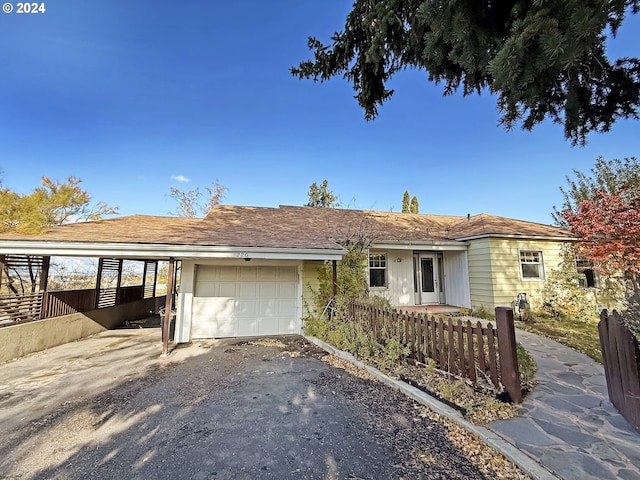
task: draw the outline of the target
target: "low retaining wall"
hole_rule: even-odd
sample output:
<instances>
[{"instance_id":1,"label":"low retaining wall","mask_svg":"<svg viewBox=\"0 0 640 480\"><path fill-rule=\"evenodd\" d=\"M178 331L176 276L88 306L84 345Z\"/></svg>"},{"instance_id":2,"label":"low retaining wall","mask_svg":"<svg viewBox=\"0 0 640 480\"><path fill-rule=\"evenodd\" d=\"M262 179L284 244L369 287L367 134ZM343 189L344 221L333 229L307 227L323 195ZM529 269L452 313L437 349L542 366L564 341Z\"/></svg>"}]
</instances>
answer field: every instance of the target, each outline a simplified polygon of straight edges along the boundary
<instances>
[{"instance_id":1,"label":"low retaining wall","mask_svg":"<svg viewBox=\"0 0 640 480\"><path fill-rule=\"evenodd\" d=\"M107 330L117 328L125 322L145 318L151 312L157 311L157 305L164 303L163 296L131 302L113 307L104 308L81 313L77 313L56 317L0 328L0 363L1 363L52 347L73 341Z\"/></svg>"}]
</instances>

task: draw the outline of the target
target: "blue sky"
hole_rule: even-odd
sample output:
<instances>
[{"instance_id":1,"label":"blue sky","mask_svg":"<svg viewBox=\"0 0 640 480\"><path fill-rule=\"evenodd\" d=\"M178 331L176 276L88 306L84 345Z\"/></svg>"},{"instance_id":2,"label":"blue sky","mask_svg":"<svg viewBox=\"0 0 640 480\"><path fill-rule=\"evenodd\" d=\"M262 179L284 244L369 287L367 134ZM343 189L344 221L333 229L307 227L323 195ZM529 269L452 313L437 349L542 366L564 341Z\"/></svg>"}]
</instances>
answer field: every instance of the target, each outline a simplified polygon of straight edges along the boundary
<instances>
[{"instance_id":1,"label":"blue sky","mask_svg":"<svg viewBox=\"0 0 640 480\"><path fill-rule=\"evenodd\" d=\"M327 42L332 32L341 29L352 3L290 0L215 2L193 1L55 0L46 2L46 14L0 14L1 73L0 84L0 166L5 186L26 194L38 185L42 174L63 181L69 175L79 176L94 199L118 206L121 214L167 215L176 208L168 194L171 187L203 189L217 179L229 189L223 203L254 206L304 205L310 183L327 179L331 190L349 207L399 211L404 190L419 197L421 212L459 215L487 213L551 224L552 207L561 203L559 188L574 168L587 171L599 155L609 158L640 156L640 121L619 122L609 134L590 136L587 147L572 147L563 137L562 127L548 122L529 132L499 128L495 99L488 95L442 97L441 88L429 83L424 72L406 71L392 82L396 92L375 121L367 123L348 83L339 78L323 84L293 79L287 69L312 55L305 45L310 34ZM640 56L640 17L630 16L609 48L612 55Z\"/></svg>"}]
</instances>

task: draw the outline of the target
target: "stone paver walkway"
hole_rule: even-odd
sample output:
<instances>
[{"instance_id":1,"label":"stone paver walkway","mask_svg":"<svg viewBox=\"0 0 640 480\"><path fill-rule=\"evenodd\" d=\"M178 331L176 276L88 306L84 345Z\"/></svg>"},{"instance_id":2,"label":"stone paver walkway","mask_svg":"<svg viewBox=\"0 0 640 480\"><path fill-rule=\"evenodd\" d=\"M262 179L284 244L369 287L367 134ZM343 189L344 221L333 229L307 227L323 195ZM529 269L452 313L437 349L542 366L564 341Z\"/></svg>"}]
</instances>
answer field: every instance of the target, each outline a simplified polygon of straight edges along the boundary
<instances>
[{"instance_id":1,"label":"stone paver walkway","mask_svg":"<svg viewBox=\"0 0 640 480\"><path fill-rule=\"evenodd\" d=\"M565 480L609 479L640 480L640 435L618 412L608 399L604 370L602 366L588 357L554 341L516 329L517 339L533 356L538 366L536 377L538 383L533 393L526 398L521 408L521 416L514 419L494 422L488 427L527 453Z\"/></svg>"}]
</instances>

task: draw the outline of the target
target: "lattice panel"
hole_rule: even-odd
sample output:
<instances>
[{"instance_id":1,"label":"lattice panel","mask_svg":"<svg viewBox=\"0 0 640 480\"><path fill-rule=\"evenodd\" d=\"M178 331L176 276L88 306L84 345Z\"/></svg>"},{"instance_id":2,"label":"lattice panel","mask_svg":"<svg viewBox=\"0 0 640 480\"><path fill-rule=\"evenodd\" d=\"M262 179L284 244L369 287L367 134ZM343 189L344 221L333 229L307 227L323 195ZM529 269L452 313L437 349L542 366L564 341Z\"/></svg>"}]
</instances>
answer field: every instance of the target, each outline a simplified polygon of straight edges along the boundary
<instances>
[{"instance_id":1,"label":"lattice panel","mask_svg":"<svg viewBox=\"0 0 640 480\"><path fill-rule=\"evenodd\" d=\"M18 255L6 255L4 258L4 264L9 268L36 268L40 269L42 266L44 261L42 256Z\"/></svg>"},{"instance_id":2,"label":"lattice panel","mask_svg":"<svg viewBox=\"0 0 640 480\"><path fill-rule=\"evenodd\" d=\"M143 295L145 299L148 298L153 298L155 295L155 287L158 262L149 260L145 261L145 265L144 269L145 273L143 281L144 287L144 291Z\"/></svg>"}]
</instances>

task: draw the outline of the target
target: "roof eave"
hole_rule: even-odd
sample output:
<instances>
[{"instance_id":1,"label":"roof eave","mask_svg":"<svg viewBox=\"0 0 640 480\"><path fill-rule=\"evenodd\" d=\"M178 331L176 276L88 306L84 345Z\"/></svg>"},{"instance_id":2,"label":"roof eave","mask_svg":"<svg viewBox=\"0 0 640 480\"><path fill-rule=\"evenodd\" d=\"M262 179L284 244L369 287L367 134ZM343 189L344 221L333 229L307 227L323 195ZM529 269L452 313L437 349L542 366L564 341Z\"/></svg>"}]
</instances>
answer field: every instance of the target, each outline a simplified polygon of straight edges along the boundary
<instances>
[{"instance_id":1,"label":"roof eave","mask_svg":"<svg viewBox=\"0 0 640 480\"><path fill-rule=\"evenodd\" d=\"M426 240L414 241L408 240L400 241L386 240L372 243L371 248L388 248L393 247L393 249L402 250L467 250L467 245L457 240Z\"/></svg>"},{"instance_id":2,"label":"roof eave","mask_svg":"<svg viewBox=\"0 0 640 480\"><path fill-rule=\"evenodd\" d=\"M461 242L474 240L478 239L489 238L500 238L517 239L540 240L563 241L578 241L581 239L577 237L547 236L545 235L536 235L514 234L490 234L483 234L465 237L456 238L456 240Z\"/></svg>"},{"instance_id":3,"label":"roof eave","mask_svg":"<svg viewBox=\"0 0 640 480\"><path fill-rule=\"evenodd\" d=\"M206 245L145 244L137 243L81 242L23 241L5 241L0 242L0 253L7 254L62 256L91 257L162 259L173 257L181 259L218 258L247 258L317 260L340 260L347 250L341 248L311 248L277 247L212 246Z\"/></svg>"}]
</instances>

